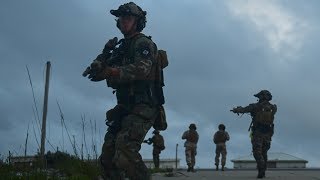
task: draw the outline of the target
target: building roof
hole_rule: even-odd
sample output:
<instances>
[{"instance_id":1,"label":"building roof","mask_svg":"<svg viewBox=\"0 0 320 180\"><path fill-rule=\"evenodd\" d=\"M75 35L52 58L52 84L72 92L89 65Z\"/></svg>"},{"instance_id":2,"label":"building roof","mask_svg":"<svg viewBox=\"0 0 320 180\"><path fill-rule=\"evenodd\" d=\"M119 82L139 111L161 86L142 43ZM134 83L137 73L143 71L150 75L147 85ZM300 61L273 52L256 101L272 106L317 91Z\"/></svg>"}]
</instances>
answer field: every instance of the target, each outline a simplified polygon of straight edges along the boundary
<instances>
[{"instance_id":1,"label":"building roof","mask_svg":"<svg viewBox=\"0 0 320 180\"><path fill-rule=\"evenodd\" d=\"M274 152L272 153L268 153L268 161L286 162L302 162L307 163L308 161L285 153L279 152ZM255 160L252 154L248 156L246 156L240 157L236 159L230 160L233 162L250 162L254 161L255 163Z\"/></svg>"},{"instance_id":2,"label":"building roof","mask_svg":"<svg viewBox=\"0 0 320 180\"><path fill-rule=\"evenodd\" d=\"M34 156L14 156L10 157L11 164L12 163L18 163L29 162L36 161L37 158Z\"/></svg>"}]
</instances>

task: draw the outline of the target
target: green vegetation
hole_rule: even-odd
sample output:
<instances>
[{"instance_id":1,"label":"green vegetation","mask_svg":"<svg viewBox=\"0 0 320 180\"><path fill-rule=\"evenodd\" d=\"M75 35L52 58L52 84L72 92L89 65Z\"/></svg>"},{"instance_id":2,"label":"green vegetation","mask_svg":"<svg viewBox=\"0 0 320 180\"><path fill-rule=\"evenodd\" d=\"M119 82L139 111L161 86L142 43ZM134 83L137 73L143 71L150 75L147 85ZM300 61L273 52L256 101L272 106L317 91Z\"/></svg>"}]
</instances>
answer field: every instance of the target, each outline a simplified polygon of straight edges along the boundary
<instances>
[{"instance_id":1,"label":"green vegetation","mask_svg":"<svg viewBox=\"0 0 320 180\"><path fill-rule=\"evenodd\" d=\"M11 180L20 179L40 180L43 179L54 179L87 180L92 179L97 177L101 174L99 166L95 160L89 161L83 161L76 157L62 152L58 151L54 153L48 152L46 155L47 166L46 170L39 169L39 162L35 162L32 166L25 166L27 165L19 166L14 166L0 161L0 175L1 179L13 179Z\"/></svg>"},{"instance_id":2,"label":"green vegetation","mask_svg":"<svg viewBox=\"0 0 320 180\"><path fill-rule=\"evenodd\" d=\"M4 161L3 158L0 158L0 175L1 179L19 180L23 179L34 180L43 180L41 179L50 180L57 180L61 179L68 180L91 180L98 177L102 174L98 163L96 160L84 161L75 156L59 151L52 153L49 151L46 155L47 168L45 170L40 168L40 161L36 162L33 162L32 166L25 164L21 164L13 166L12 164L8 164L8 160ZM172 173L173 169L172 168L162 169L150 169L150 173Z\"/></svg>"}]
</instances>

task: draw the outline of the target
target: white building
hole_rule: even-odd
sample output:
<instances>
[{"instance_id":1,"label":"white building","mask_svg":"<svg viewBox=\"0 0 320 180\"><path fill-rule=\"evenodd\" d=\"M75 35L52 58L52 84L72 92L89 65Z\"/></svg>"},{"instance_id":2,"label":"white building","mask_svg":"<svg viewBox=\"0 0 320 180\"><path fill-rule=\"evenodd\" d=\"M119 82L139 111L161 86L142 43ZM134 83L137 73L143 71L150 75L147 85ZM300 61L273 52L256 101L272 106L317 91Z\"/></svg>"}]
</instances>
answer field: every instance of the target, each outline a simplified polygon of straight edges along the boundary
<instances>
[{"instance_id":1,"label":"white building","mask_svg":"<svg viewBox=\"0 0 320 180\"><path fill-rule=\"evenodd\" d=\"M34 156L11 156L9 160L10 164L12 164L14 166L18 167L22 166L20 167L31 166L29 167L33 166L33 165L37 160L38 159Z\"/></svg>"},{"instance_id":2,"label":"white building","mask_svg":"<svg viewBox=\"0 0 320 180\"><path fill-rule=\"evenodd\" d=\"M167 168L171 168L175 169L176 167L176 160L174 159L160 159L159 166L159 168L165 169ZM148 169L149 168L154 168L154 166L153 159L143 159L144 162ZM177 168L180 168L180 159L177 159Z\"/></svg>"},{"instance_id":3,"label":"white building","mask_svg":"<svg viewBox=\"0 0 320 180\"><path fill-rule=\"evenodd\" d=\"M282 153L268 153L268 158L267 167L270 168L306 168L306 163L308 163L309 162L305 160L288 154ZM237 169L249 169L256 168L257 166L254 158L252 154L248 156L240 157L241 158L231 160L234 164L234 168Z\"/></svg>"}]
</instances>

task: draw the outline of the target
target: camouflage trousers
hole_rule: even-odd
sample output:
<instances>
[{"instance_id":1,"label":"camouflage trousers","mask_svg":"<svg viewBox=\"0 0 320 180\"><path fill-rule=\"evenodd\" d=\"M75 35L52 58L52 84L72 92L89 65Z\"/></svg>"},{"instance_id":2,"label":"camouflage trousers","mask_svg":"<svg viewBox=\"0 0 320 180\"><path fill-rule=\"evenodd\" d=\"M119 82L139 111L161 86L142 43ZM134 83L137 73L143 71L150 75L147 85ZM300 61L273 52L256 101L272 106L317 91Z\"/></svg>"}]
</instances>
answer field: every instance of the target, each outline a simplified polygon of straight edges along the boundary
<instances>
[{"instance_id":1,"label":"camouflage trousers","mask_svg":"<svg viewBox=\"0 0 320 180\"><path fill-rule=\"evenodd\" d=\"M161 150L159 148L155 147L153 149L153 160L155 168L159 168L159 162L160 164L159 156L161 152Z\"/></svg>"},{"instance_id":2,"label":"camouflage trousers","mask_svg":"<svg viewBox=\"0 0 320 180\"><path fill-rule=\"evenodd\" d=\"M219 163L220 153L222 157L221 158L221 165L224 166L225 166L226 160L227 151L226 149L226 145L225 143L221 143L216 145L216 149L215 154L216 152L215 161L215 165L218 166L219 166Z\"/></svg>"},{"instance_id":3,"label":"camouflage trousers","mask_svg":"<svg viewBox=\"0 0 320 180\"><path fill-rule=\"evenodd\" d=\"M186 162L189 167L193 167L195 164L195 157L197 153L196 148L197 147L187 147L189 146L185 147Z\"/></svg>"},{"instance_id":4,"label":"camouflage trousers","mask_svg":"<svg viewBox=\"0 0 320 180\"><path fill-rule=\"evenodd\" d=\"M154 116L158 110L156 108L152 108L146 105L136 105L132 109L128 114L121 118L121 126L117 132L112 131L108 129L104 139L104 143L102 149L102 153L100 157L101 163L104 173L105 178L108 180L122 180L126 175L131 180L147 180L151 179L149 171L145 165L139 152L142 143L148 131L152 126L154 121Z\"/></svg>"},{"instance_id":5,"label":"camouflage trousers","mask_svg":"<svg viewBox=\"0 0 320 180\"><path fill-rule=\"evenodd\" d=\"M270 134L265 134L257 132L254 132L251 141L252 145L252 149L253 155L256 161L258 170L261 171L265 171L267 168L267 162L268 158L267 153L270 148L271 142L271 138Z\"/></svg>"}]
</instances>

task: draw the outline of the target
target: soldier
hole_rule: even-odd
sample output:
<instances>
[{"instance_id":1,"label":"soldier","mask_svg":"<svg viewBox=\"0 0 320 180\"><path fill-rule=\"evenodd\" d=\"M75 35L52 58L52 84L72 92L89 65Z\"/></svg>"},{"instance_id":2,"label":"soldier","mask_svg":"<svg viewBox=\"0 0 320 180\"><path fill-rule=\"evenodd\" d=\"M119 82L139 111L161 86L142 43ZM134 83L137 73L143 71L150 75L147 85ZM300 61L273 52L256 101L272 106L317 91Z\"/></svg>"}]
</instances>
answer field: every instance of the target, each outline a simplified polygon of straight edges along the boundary
<instances>
[{"instance_id":1,"label":"soldier","mask_svg":"<svg viewBox=\"0 0 320 180\"><path fill-rule=\"evenodd\" d=\"M194 168L195 162L195 157L197 153L197 144L199 137L199 136L196 130L196 125L192 123L192 124L189 125L189 130L185 131L182 136L182 139L186 139L185 143L184 144L185 150L186 160L188 167L188 172L195 172Z\"/></svg>"},{"instance_id":2,"label":"soldier","mask_svg":"<svg viewBox=\"0 0 320 180\"><path fill-rule=\"evenodd\" d=\"M101 81L106 79L108 86L114 89L114 93L116 93L117 105L106 113L107 119L106 123L109 127L105 136L100 159L103 168L105 179L124 179L125 175L132 180L148 180L151 178L148 170L143 161L139 151L146 134L153 125L161 107L164 102L162 87L158 81L160 76L158 66L157 53L158 53L156 45L150 38L141 33L146 24L146 11L143 10L133 2L122 4L117 10L111 10L110 13L117 17L116 23L124 38L119 41L115 38L109 40L104 47L103 51L85 71L82 76L89 76L90 81Z\"/></svg>"},{"instance_id":3,"label":"soldier","mask_svg":"<svg viewBox=\"0 0 320 180\"><path fill-rule=\"evenodd\" d=\"M155 168L158 169L159 167L159 154L165 149L163 136L162 136L158 130L154 130L153 133L154 134L153 137L148 139L149 140L145 140L142 142L149 144L149 145L153 144L153 160Z\"/></svg>"},{"instance_id":4,"label":"soldier","mask_svg":"<svg viewBox=\"0 0 320 180\"><path fill-rule=\"evenodd\" d=\"M249 130L251 129L252 133L251 144L252 142L252 149L253 155L257 163L258 173L257 178L265 178L265 172L267 168L267 152L270 148L271 143L271 139L274 132L274 116L277 111L277 106L268 102L272 100L272 94L267 90L263 90L253 96L258 97L258 102L249 105L245 107L238 106L238 107L232 109L231 111L238 114L241 113L250 113L252 120Z\"/></svg>"},{"instance_id":5,"label":"soldier","mask_svg":"<svg viewBox=\"0 0 320 180\"><path fill-rule=\"evenodd\" d=\"M227 153L226 146L226 141L229 141L230 138L228 132L225 131L225 126L224 124L220 124L218 127L219 130L214 134L213 139L213 140L216 145L216 149L215 154L216 152L215 160L216 170L220 169L219 168L219 161L220 153L222 157L221 160L221 170L224 171L224 167L226 162L226 157Z\"/></svg>"}]
</instances>

